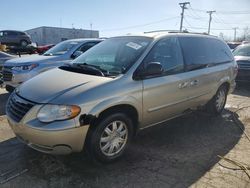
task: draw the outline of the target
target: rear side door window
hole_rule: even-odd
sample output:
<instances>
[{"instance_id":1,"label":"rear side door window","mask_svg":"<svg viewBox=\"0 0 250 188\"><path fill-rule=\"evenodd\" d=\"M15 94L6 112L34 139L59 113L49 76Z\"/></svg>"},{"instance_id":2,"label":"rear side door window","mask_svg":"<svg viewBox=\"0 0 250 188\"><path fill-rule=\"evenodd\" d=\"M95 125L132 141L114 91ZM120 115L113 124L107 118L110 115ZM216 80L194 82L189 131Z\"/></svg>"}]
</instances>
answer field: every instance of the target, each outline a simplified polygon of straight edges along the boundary
<instances>
[{"instance_id":1,"label":"rear side door window","mask_svg":"<svg viewBox=\"0 0 250 188\"><path fill-rule=\"evenodd\" d=\"M183 52L186 67L186 71L190 71L199 69L204 68L222 63L229 62L233 60L233 58L229 48L221 41L217 39L202 37L179 37L179 39Z\"/></svg>"},{"instance_id":2,"label":"rear side door window","mask_svg":"<svg viewBox=\"0 0 250 188\"><path fill-rule=\"evenodd\" d=\"M88 42L90 43L86 43L80 47L77 51L80 51L84 53L85 52L89 49L96 45L98 42Z\"/></svg>"},{"instance_id":3,"label":"rear side door window","mask_svg":"<svg viewBox=\"0 0 250 188\"><path fill-rule=\"evenodd\" d=\"M163 69L163 75L170 75L180 73L184 71L184 66L182 54L180 48L179 41L174 37L169 37L171 38L166 38L161 40L155 44L155 45L144 60L144 69L149 63L154 62L158 62L162 65Z\"/></svg>"}]
</instances>

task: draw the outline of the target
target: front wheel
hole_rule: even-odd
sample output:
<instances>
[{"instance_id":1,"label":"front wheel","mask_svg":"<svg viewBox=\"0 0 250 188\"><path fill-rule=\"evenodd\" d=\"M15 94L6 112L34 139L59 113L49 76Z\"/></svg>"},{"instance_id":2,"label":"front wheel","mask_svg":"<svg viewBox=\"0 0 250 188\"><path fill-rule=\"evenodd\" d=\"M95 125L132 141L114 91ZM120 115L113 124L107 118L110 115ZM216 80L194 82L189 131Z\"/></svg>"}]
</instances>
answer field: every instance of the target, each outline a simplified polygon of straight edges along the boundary
<instances>
[{"instance_id":1,"label":"front wheel","mask_svg":"<svg viewBox=\"0 0 250 188\"><path fill-rule=\"evenodd\" d=\"M225 106L227 98L227 95L228 91L226 86L222 85L217 91L215 96L211 99L212 100L208 102L207 107L207 111L212 114L214 115L218 115L221 114Z\"/></svg>"},{"instance_id":2,"label":"front wheel","mask_svg":"<svg viewBox=\"0 0 250 188\"><path fill-rule=\"evenodd\" d=\"M91 158L103 162L112 162L116 160L122 156L124 154L125 150L130 142L133 134L133 126L132 121L126 114L120 113L116 113L103 118L96 126L92 131L90 134L90 136L87 141L87 146L88 154L89 152Z\"/></svg>"},{"instance_id":3,"label":"front wheel","mask_svg":"<svg viewBox=\"0 0 250 188\"><path fill-rule=\"evenodd\" d=\"M25 40L21 40L20 43L21 47L26 47L28 44L29 43Z\"/></svg>"}]
</instances>

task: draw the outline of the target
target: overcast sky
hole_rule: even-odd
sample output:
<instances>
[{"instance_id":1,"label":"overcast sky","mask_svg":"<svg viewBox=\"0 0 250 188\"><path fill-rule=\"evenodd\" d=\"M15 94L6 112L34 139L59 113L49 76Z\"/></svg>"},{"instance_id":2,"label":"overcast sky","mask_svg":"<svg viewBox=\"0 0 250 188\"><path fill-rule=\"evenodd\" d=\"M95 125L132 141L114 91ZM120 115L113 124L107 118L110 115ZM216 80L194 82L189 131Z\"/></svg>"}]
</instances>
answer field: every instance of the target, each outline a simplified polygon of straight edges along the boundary
<instances>
[{"instance_id":1,"label":"overcast sky","mask_svg":"<svg viewBox=\"0 0 250 188\"><path fill-rule=\"evenodd\" d=\"M184 1L168 0L21 0L0 0L1 13L0 20L0 29L6 29L25 30L41 26L49 26L90 29L91 22L93 29L100 31L100 35L109 37L123 34L166 29L178 30L180 25L180 15L181 9L178 3ZM250 29L250 0L190 0L191 6L187 6L188 9L185 12L184 28L197 32L206 32L208 25L208 14L204 11L209 10L214 10L218 11L213 16L211 30L211 34L217 35L221 32L230 37L233 37L233 27L238 27L238 36L242 33L244 28L248 26Z\"/></svg>"}]
</instances>

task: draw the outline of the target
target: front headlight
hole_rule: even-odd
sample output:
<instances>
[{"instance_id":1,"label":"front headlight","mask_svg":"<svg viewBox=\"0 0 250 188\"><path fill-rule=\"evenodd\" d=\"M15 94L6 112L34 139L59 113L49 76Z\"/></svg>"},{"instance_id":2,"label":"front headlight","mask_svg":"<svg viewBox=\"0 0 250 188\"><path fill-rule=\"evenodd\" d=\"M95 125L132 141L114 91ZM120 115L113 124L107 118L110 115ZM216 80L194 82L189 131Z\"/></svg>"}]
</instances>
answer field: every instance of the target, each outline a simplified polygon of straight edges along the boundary
<instances>
[{"instance_id":1,"label":"front headlight","mask_svg":"<svg viewBox=\"0 0 250 188\"><path fill-rule=\"evenodd\" d=\"M20 71L25 70L23 71L28 70L29 71L33 69L39 65L37 64L31 64L29 65L15 66L11 69L17 71Z\"/></svg>"},{"instance_id":2,"label":"front headlight","mask_svg":"<svg viewBox=\"0 0 250 188\"><path fill-rule=\"evenodd\" d=\"M75 105L58 105L46 104L48 105L44 105L39 111L37 115L37 118L42 122L52 122L58 120L63 120L70 119L75 117L79 114L81 110L80 107L79 107Z\"/></svg>"}]
</instances>

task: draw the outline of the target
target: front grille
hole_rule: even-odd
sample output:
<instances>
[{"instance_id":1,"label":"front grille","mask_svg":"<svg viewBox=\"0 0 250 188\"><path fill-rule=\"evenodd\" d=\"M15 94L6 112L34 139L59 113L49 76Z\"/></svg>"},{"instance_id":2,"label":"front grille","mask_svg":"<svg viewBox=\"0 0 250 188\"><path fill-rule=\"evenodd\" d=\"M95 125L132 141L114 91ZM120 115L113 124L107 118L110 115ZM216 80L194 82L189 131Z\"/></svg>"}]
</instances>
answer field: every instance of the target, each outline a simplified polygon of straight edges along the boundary
<instances>
[{"instance_id":1,"label":"front grille","mask_svg":"<svg viewBox=\"0 0 250 188\"><path fill-rule=\"evenodd\" d=\"M2 73L3 81L11 81L13 76L12 71L11 72L12 67L8 66L9 67L5 66L2 68Z\"/></svg>"},{"instance_id":2,"label":"front grille","mask_svg":"<svg viewBox=\"0 0 250 188\"><path fill-rule=\"evenodd\" d=\"M239 69L250 69L250 61L243 60L239 60L238 62L237 60L237 63L239 67Z\"/></svg>"},{"instance_id":3,"label":"front grille","mask_svg":"<svg viewBox=\"0 0 250 188\"><path fill-rule=\"evenodd\" d=\"M9 72L4 70L2 73L3 81L11 81L13 76L12 73L13 72Z\"/></svg>"},{"instance_id":4,"label":"front grille","mask_svg":"<svg viewBox=\"0 0 250 188\"><path fill-rule=\"evenodd\" d=\"M20 97L15 93L13 93L10 97L9 99L6 107L7 113L11 118L17 122L20 122L21 120L26 114L34 105L35 104Z\"/></svg>"}]
</instances>

